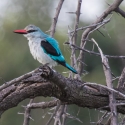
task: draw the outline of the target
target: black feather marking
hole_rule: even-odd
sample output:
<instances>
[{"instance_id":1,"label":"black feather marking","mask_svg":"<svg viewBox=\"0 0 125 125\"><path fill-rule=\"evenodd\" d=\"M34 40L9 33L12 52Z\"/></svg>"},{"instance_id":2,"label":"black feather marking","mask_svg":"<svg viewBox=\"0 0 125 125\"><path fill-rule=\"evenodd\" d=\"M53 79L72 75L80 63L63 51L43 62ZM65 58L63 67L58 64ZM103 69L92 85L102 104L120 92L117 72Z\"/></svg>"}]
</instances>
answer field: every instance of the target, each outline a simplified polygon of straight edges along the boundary
<instances>
[{"instance_id":1,"label":"black feather marking","mask_svg":"<svg viewBox=\"0 0 125 125\"><path fill-rule=\"evenodd\" d=\"M41 45L46 52L47 53L54 56L59 56L60 55L52 45L48 42L44 40L42 42L41 40Z\"/></svg>"},{"instance_id":2,"label":"black feather marking","mask_svg":"<svg viewBox=\"0 0 125 125\"><path fill-rule=\"evenodd\" d=\"M58 60L55 61L59 62L57 63L66 67L66 64L65 60L62 62Z\"/></svg>"},{"instance_id":3,"label":"black feather marking","mask_svg":"<svg viewBox=\"0 0 125 125\"><path fill-rule=\"evenodd\" d=\"M37 31L38 30L28 30L30 31L26 31L29 33Z\"/></svg>"}]
</instances>

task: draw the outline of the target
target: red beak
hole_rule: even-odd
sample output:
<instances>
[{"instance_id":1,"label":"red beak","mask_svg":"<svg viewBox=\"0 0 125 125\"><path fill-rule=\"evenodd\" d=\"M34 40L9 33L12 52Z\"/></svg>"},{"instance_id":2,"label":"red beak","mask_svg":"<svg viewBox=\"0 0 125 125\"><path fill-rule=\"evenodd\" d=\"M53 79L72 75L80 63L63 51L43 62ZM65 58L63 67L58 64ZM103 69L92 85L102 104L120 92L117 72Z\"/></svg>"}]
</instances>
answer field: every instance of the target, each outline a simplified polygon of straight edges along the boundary
<instances>
[{"instance_id":1,"label":"red beak","mask_svg":"<svg viewBox=\"0 0 125 125\"><path fill-rule=\"evenodd\" d=\"M15 30L14 33L23 34L27 34L28 32L26 30L22 29L18 30Z\"/></svg>"}]
</instances>

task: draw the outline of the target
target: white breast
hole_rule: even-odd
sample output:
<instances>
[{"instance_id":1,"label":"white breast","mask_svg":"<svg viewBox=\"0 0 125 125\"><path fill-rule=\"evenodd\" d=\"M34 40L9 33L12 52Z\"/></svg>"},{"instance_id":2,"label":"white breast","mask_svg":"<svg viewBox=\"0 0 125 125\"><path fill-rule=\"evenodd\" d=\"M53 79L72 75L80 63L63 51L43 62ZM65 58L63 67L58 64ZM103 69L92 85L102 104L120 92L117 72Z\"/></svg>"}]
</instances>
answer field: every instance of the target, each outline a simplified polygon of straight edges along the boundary
<instances>
[{"instance_id":1,"label":"white breast","mask_svg":"<svg viewBox=\"0 0 125 125\"><path fill-rule=\"evenodd\" d=\"M52 59L50 59L52 58L48 56L43 50L41 46L41 39L37 39L33 40L34 39L30 40L29 41L28 45L29 44L30 51L32 55L34 58L35 59L37 59L40 63L44 64L49 63L49 65L50 67L55 66L58 64Z\"/></svg>"}]
</instances>

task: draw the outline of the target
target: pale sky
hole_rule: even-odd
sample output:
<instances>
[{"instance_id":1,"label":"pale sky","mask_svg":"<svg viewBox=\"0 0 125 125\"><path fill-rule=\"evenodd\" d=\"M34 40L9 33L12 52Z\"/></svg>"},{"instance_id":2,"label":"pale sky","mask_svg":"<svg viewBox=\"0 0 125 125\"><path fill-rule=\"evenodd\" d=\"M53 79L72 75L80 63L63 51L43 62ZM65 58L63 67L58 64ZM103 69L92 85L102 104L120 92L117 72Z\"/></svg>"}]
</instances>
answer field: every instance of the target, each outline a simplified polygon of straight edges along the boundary
<instances>
[{"instance_id":1,"label":"pale sky","mask_svg":"<svg viewBox=\"0 0 125 125\"><path fill-rule=\"evenodd\" d=\"M82 13L81 18L85 20L84 21L92 20L97 16L99 16L102 11L102 10L104 7L103 5L105 4L105 0L83 0L82 5L81 11ZM68 16L70 15L66 14L66 12L73 11L74 9L74 11L76 10L77 0L66 0L68 1L64 1L63 7L60 14L61 14L60 19L63 20L67 19L68 21ZM11 0L2 0L0 3L0 9L1 7L0 16L4 16L5 12L8 7L12 7L13 3L13 1ZM53 0L55 1L54 7L55 9L59 0ZM16 9L15 11L17 11ZM87 18L84 18L85 17Z\"/></svg>"},{"instance_id":2,"label":"pale sky","mask_svg":"<svg viewBox=\"0 0 125 125\"><path fill-rule=\"evenodd\" d=\"M107 5L106 1L108 1L109 4L113 3L111 1L109 2L108 0L82 0L81 14L80 18L82 21L90 23L91 22L95 21L97 17L99 17L105 9L105 8ZM77 1L79 0L65 0L62 8L61 11L59 18L58 26L64 26L69 25L71 21L75 21L73 20L71 20L74 15L68 14L65 12L71 12L76 11ZM14 14L14 12L17 13L23 9L19 5L18 7L13 5L13 0L2 0L0 3L0 19L5 17L6 11L8 8L8 7L12 8L10 9ZM53 0L53 7L51 15L53 19L53 17L55 12L55 7L56 9L59 0ZM122 5L125 5L125 1L124 2L123 0ZM0 23L1 26L2 22L2 20ZM111 0L113 1L115 0ZM11 15L11 12L10 13Z\"/></svg>"},{"instance_id":3,"label":"pale sky","mask_svg":"<svg viewBox=\"0 0 125 125\"><path fill-rule=\"evenodd\" d=\"M81 9L81 13L82 13L80 18L85 21L91 21L93 20L103 12L105 4L105 0L83 0L82 3ZM60 14L61 14L60 18L63 20L68 20L68 17L72 14L68 14L65 12L72 12L76 11L77 3L78 0L73 0L75 1L71 0L66 0L68 1L64 1L63 7ZM54 8L56 8L57 4L56 4L55 4ZM57 0L54 2L57 3L58 0Z\"/></svg>"}]
</instances>

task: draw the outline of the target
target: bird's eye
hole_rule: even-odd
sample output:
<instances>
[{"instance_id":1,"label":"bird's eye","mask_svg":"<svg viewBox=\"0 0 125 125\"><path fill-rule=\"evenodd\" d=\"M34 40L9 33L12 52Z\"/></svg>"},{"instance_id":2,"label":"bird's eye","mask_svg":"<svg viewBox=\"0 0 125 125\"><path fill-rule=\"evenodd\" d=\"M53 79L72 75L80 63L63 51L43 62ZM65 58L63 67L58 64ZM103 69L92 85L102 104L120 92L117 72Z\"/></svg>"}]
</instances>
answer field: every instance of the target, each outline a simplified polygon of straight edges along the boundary
<instances>
[{"instance_id":1,"label":"bird's eye","mask_svg":"<svg viewBox=\"0 0 125 125\"><path fill-rule=\"evenodd\" d=\"M29 33L37 31L38 30L28 30L30 31L26 31Z\"/></svg>"}]
</instances>

